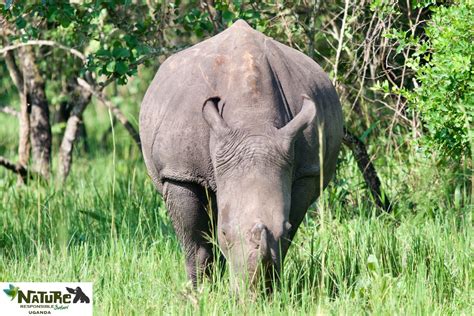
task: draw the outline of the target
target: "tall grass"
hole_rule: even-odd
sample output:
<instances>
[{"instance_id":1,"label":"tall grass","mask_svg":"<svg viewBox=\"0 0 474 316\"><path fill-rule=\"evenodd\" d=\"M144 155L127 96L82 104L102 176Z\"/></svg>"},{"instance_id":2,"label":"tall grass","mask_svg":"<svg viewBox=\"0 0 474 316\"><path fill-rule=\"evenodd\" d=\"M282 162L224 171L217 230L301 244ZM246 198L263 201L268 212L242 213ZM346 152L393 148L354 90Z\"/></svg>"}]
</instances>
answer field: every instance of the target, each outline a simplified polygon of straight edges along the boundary
<instances>
[{"instance_id":1,"label":"tall grass","mask_svg":"<svg viewBox=\"0 0 474 316\"><path fill-rule=\"evenodd\" d=\"M204 282L195 292L186 278L183 256L161 199L155 191L137 150L120 127L116 128L115 143L101 144L100 135L109 126L107 112L88 110L89 152L76 148L72 173L66 185L58 185L54 180L48 185L35 180L27 186L16 186L16 176L0 169L0 281L94 281L94 309L97 315L222 314L248 315L261 314L291 315L312 314L347 314L472 315L473 283L473 235L470 205L455 201L448 183L443 181L443 176L431 167L429 159L396 152L386 156L379 166L390 196L397 204L393 214L378 215L363 187L363 182L350 155L344 152L336 179L317 204L313 205L286 258L281 285L272 295L261 294L236 297L230 291L226 274ZM0 154L14 158L16 145L15 123L0 117ZM320 230L319 211L323 206L325 211L324 230ZM461 191L461 200L467 200L466 191Z\"/></svg>"}]
</instances>

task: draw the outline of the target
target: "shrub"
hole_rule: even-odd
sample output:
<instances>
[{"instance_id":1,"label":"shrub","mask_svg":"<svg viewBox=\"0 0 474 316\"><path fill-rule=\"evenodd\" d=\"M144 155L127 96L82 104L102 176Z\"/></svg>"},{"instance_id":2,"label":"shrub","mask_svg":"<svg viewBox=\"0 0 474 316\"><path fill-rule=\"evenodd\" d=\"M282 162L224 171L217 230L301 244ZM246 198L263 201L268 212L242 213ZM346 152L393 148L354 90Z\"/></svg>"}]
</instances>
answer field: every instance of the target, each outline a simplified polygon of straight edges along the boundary
<instances>
[{"instance_id":1,"label":"shrub","mask_svg":"<svg viewBox=\"0 0 474 316\"><path fill-rule=\"evenodd\" d=\"M417 71L416 78L419 86L407 94L408 99L414 108L420 113L424 128L429 150L439 149L443 157L460 162L464 159L470 160L473 142L474 86L473 78L474 40L474 6L472 1L462 1L461 3L448 7L439 7L434 9L433 16L425 30L429 39L426 44L427 50L423 57L415 56L413 65L420 65L415 67Z\"/></svg>"}]
</instances>

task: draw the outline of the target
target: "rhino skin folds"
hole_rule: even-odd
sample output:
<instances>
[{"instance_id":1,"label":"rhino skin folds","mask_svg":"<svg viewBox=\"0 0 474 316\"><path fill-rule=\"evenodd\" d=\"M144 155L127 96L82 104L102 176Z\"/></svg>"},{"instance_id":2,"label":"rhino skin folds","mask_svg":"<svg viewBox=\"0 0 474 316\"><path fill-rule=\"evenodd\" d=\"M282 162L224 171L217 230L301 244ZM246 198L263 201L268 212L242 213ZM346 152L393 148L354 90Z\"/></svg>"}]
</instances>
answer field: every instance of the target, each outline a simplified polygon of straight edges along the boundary
<instances>
[{"instance_id":1,"label":"rhino skin folds","mask_svg":"<svg viewBox=\"0 0 474 316\"><path fill-rule=\"evenodd\" d=\"M205 235L211 235L210 227L216 227L219 245L230 266L233 283L237 288L242 281L249 280L253 283L260 276L278 275L290 243L308 208L316 199L334 174L343 132L343 121L341 107L337 94L326 73L309 57L264 35L250 27L246 22L239 20L226 30L215 36L171 56L162 64L147 91L140 109L140 134L145 162L150 176L158 190L163 196L177 234L186 256L186 267L189 278L196 284L201 274L208 272L213 258L212 247ZM211 213L206 209L208 204L213 204Z\"/></svg>"}]
</instances>

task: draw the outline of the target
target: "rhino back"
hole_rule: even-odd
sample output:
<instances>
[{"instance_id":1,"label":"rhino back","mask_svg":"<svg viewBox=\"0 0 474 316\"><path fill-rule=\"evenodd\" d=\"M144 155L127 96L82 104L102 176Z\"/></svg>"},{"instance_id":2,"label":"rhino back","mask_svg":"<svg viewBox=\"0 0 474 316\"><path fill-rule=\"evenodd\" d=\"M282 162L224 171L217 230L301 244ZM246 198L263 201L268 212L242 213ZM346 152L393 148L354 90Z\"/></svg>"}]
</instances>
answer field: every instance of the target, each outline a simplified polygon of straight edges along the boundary
<instances>
[{"instance_id":1,"label":"rhino back","mask_svg":"<svg viewBox=\"0 0 474 316\"><path fill-rule=\"evenodd\" d=\"M339 101L334 89L326 74L315 62L305 55L291 48L279 43L252 29L244 21L238 21L229 29L211 38L172 56L163 63L149 87L142 103L140 114L140 133L145 161L151 176L159 190L164 179L170 178L175 180L192 181L215 189L209 149L209 129L202 117L202 104L209 97L218 95L222 99L220 110L223 117L230 126L258 129L270 125L280 128L293 118L301 109L301 94L307 94L317 103L319 121L324 123L325 157L324 168L331 171L335 165L335 158L333 153L337 153L342 135L342 116ZM319 145L316 125L304 131L297 141L295 147L297 168L301 174L319 167L317 151Z\"/></svg>"}]
</instances>

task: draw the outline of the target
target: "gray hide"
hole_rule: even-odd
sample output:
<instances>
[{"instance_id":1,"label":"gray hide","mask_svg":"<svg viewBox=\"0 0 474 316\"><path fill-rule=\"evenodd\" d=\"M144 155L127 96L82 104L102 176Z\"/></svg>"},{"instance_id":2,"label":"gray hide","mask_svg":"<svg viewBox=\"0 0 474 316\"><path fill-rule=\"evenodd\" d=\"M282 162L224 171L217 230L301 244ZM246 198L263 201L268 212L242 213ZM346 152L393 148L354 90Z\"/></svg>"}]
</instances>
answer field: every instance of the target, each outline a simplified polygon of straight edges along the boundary
<instances>
[{"instance_id":1,"label":"gray hide","mask_svg":"<svg viewBox=\"0 0 474 316\"><path fill-rule=\"evenodd\" d=\"M199 273L207 271L213 257L212 248L205 236L211 234L210 227L216 227L220 247L231 268L231 275L240 281L247 277L254 281L260 272L279 271L289 245L308 208L319 195L321 178L325 187L334 173L341 142L343 121L340 103L334 88L325 72L309 57L254 30L245 21L240 20L222 33L169 57L161 66L147 91L141 106L140 119L140 134L145 162L152 180L164 198L176 232L185 252L187 273L195 284ZM208 213L209 197L214 211ZM322 168L319 161L320 153L323 157ZM318 130L324 131L320 138Z\"/></svg>"}]
</instances>

